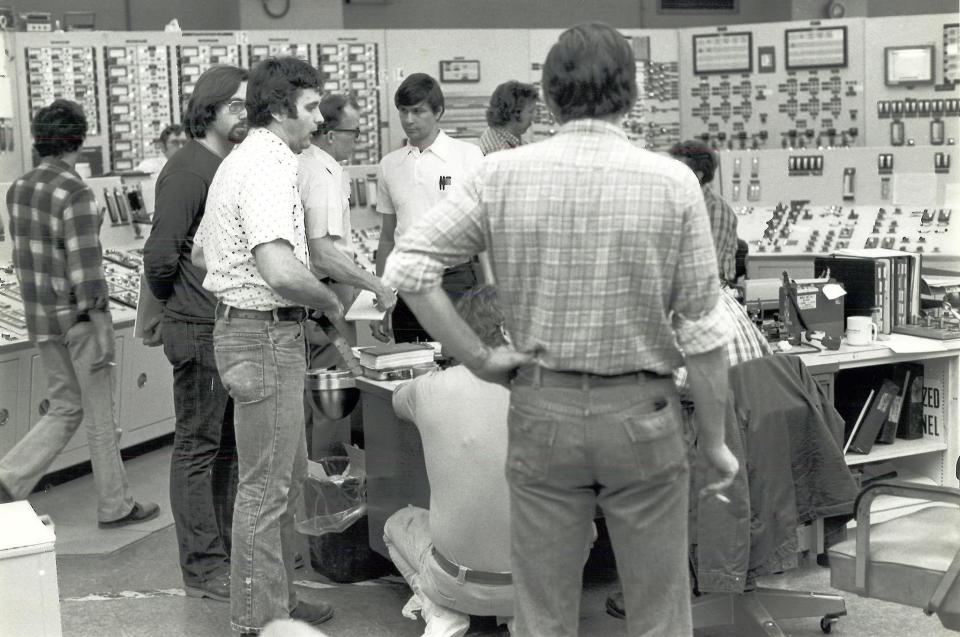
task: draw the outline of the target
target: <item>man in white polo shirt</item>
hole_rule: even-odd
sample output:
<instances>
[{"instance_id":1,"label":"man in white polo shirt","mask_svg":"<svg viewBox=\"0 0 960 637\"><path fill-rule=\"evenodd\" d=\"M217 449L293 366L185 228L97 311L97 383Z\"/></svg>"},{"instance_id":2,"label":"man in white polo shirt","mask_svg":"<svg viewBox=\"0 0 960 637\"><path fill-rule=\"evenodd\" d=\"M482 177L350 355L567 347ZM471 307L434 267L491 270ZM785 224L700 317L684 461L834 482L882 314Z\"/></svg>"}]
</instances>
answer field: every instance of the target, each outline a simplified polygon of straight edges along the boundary
<instances>
[{"instance_id":1,"label":"man in white polo shirt","mask_svg":"<svg viewBox=\"0 0 960 637\"><path fill-rule=\"evenodd\" d=\"M438 82L425 73L414 73L406 78L395 93L394 100L407 141L405 146L386 155L380 163L377 210L382 216L382 228L376 257L377 275L382 276L386 260L398 239L412 226L417 218L446 196L450 190L480 164L484 155L476 145L451 138L439 126L444 110L444 97ZM401 298L392 312L393 335L397 343L431 339ZM455 304L462 293L476 285L477 279L472 263L465 262L446 269L441 285ZM374 326L374 335L385 340L389 328Z\"/></svg>"}]
</instances>

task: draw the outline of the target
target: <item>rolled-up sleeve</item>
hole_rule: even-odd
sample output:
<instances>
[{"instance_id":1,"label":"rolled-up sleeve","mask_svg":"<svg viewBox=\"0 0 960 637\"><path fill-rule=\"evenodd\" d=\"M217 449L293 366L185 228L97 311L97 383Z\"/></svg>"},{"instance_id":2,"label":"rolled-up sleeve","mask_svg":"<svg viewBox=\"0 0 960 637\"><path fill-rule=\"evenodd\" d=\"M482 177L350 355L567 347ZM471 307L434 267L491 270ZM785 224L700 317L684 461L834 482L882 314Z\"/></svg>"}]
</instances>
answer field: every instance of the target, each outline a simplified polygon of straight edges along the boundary
<instances>
[{"instance_id":1,"label":"rolled-up sleeve","mask_svg":"<svg viewBox=\"0 0 960 637\"><path fill-rule=\"evenodd\" d=\"M702 193L692 173L680 188L679 200L684 226L680 242L680 251L671 299L672 324L678 343L685 355L704 353L725 345L729 337L722 309L719 305L718 266L708 216Z\"/></svg>"},{"instance_id":2,"label":"rolled-up sleeve","mask_svg":"<svg viewBox=\"0 0 960 637\"><path fill-rule=\"evenodd\" d=\"M92 310L107 310L109 301L107 285L104 276L102 265L102 251L99 236L99 216L92 191L87 187L72 196L63 210L63 231L66 260L66 273L76 300L77 314L83 314Z\"/></svg>"},{"instance_id":3,"label":"rolled-up sleeve","mask_svg":"<svg viewBox=\"0 0 960 637\"><path fill-rule=\"evenodd\" d=\"M485 175L485 165L478 165L470 174L453 187L449 195L422 215L416 222L397 242L386 263L383 280L388 285L403 292L418 293L440 285L444 268L462 263L485 249L485 212L481 196Z\"/></svg>"}]
</instances>

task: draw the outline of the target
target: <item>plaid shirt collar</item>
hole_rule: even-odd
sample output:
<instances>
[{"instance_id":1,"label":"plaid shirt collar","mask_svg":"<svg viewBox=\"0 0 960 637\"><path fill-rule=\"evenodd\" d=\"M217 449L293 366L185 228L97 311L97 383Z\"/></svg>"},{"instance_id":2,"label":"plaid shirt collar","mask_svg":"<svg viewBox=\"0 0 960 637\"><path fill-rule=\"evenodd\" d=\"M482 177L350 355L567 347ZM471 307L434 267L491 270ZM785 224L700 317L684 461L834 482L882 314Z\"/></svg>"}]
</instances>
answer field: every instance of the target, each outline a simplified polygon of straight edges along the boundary
<instances>
[{"instance_id":1,"label":"plaid shirt collar","mask_svg":"<svg viewBox=\"0 0 960 637\"><path fill-rule=\"evenodd\" d=\"M506 145L512 147L520 146L522 143L521 139L504 129L491 127L490 129L493 135L499 138Z\"/></svg>"},{"instance_id":2,"label":"plaid shirt collar","mask_svg":"<svg viewBox=\"0 0 960 637\"><path fill-rule=\"evenodd\" d=\"M76 172L75 167L71 165L59 157L50 157L43 160L40 164L45 164L58 170L70 173L80 179L80 175Z\"/></svg>"},{"instance_id":3,"label":"plaid shirt collar","mask_svg":"<svg viewBox=\"0 0 960 637\"><path fill-rule=\"evenodd\" d=\"M620 138L626 141L628 138L625 131L619 126L602 120L590 118L572 120L562 125L556 135L571 134L598 135L612 135Z\"/></svg>"}]
</instances>

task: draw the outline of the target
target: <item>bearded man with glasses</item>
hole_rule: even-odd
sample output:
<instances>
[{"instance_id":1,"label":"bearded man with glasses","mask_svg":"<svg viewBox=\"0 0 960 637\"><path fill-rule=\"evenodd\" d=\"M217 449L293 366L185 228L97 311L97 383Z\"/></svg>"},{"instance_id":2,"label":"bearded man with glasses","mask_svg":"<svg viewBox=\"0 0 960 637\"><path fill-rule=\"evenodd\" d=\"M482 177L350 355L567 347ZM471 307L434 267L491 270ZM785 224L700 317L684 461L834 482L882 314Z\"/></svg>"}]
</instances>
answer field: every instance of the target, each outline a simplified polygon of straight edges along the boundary
<instances>
[{"instance_id":1,"label":"bearded man with glasses","mask_svg":"<svg viewBox=\"0 0 960 637\"><path fill-rule=\"evenodd\" d=\"M173 368L174 382L175 434L170 477L170 500L177 534L181 567L186 595L229 602L230 539L238 470L233 424L233 404L220 379L214 356L213 336L215 296L201 286L206 272L189 260L195 234L204 213L209 186L223 158L247 135L245 99L247 71L231 66L217 66L208 70L200 76L186 108L184 125L190 141L168 161L158 178L153 228L144 248L144 274L153 294L163 303L163 315L147 325L144 341L149 346L161 345Z\"/></svg>"}]
</instances>

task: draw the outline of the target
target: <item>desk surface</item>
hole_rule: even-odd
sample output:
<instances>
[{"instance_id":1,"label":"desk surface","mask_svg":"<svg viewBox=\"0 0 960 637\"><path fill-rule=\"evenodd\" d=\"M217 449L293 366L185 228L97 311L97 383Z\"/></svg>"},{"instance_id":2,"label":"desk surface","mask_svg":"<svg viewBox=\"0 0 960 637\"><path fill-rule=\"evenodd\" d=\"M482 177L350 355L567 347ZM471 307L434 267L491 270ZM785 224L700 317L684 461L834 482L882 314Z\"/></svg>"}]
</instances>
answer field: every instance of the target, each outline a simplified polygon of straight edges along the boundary
<instances>
[{"instance_id":1,"label":"desk surface","mask_svg":"<svg viewBox=\"0 0 960 637\"><path fill-rule=\"evenodd\" d=\"M798 354L812 373L835 371L841 369L922 359L955 356L960 355L960 339L942 341L899 334L890 334L883 340L879 340L865 346L851 346L843 343L838 351L825 350L815 353Z\"/></svg>"}]
</instances>

